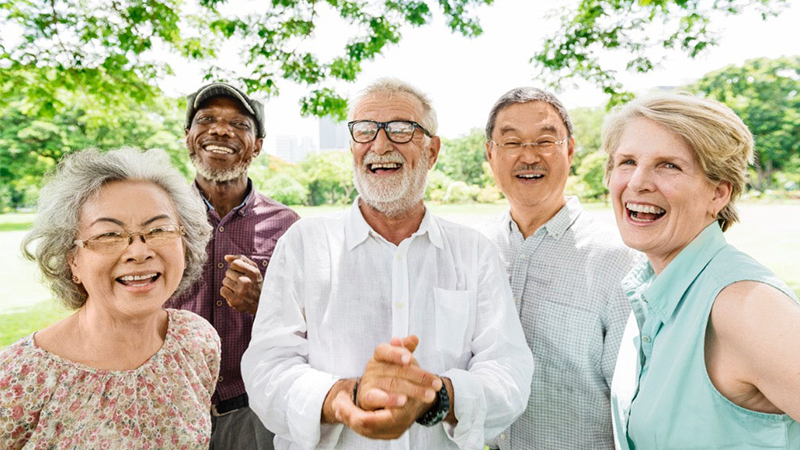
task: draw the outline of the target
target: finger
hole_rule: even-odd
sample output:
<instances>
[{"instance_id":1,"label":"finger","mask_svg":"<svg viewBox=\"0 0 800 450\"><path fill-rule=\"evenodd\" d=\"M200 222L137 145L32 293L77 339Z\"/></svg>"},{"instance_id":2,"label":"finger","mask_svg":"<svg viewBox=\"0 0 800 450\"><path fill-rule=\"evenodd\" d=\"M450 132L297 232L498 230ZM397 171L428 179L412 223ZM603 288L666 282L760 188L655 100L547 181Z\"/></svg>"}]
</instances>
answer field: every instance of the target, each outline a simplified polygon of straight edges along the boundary
<instances>
[{"instance_id":1,"label":"finger","mask_svg":"<svg viewBox=\"0 0 800 450\"><path fill-rule=\"evenodd\" d=\"M220 290L220 295L224 298L225 298L229 305L231 305L231 302L235 300L235 292L226 286L223 286Z\"/></svg>"},{"instance_id":2,"label":"finger","mask_svg":"<svg viewBox=\"0 0 800 450\"><path fill-rule=\"evenodd\" d=\"M379 439L387 439L396 438L400 433L387 433L387 431L396 428L395 419L392 409L381 409L374 411L365 411L354 405L349 395L345 391L340 391L334 400L332 405L334 409L336 419L354 431L364 436Z\"/></svg>"},{"instance_id":3,"label":"finger","mask_svg":"<svg viewBox=\"0 0 800 450\"><path fill-rule=\"evenodd\" d=\"M223 279L222 283L224 287L226 287L231 290L235 290L236 289L237 281L235 278L232 278L227 276Z\"/></svg>"},{"instance_id":4,"label":"finger","mask_svg":"<svg viewBox=\"0 0 800 450\"><path fill-rule=\"evenodd\" d=\"M373 358L377 361L401 365L406 365L410 363L413 357L412 352L405 348L405 347L388 344L379 344L376 348Z\"/></svg>"},{"instance_id":5,"label":"finger","mask_svg":"<svg viewBox=\"0 0 800 450\"><path fill-rule=\"evenodd\" d=\"M415 335L410 335L401 339L401 345L413 353L417 347L419 343L419 338Z\"/></svg>"},{"instance_id":6,"label":"finger","mask_svg":"<svg viewBox=\"0 0 800 450\"><path fill-rule=\"evenodd\" d=\"M385 408L401 407L405 405L407 401L407 397L403 394L391 393L373 387L372 389L360 390L358 402L360 407L366 411L370 411Z\"/></svg>"},{"instance_id":7,"label":"finger","mask_svg":"<svg viewBox=\"0 0 800 450\"><path fill-rule=\"evenodd\" d=\"M431 384L423 385L415 383L403 378L396 377L394 378L384 378L380 379L373 385L379 389L397 395L404 395L410 398L418 400L426 403L430 403L435 399L436 393ZM371 391L375 387L370 387Z\"/></svg>"},{"instance_id":8,"label":"finger","mask_svg":"<svg viewBox=\"0 0 800 450\"><path fill-rule=\"evenodd\" d=\"M256 273L261 274L257 263L242 255L226 255L225 260L230 264L229 268L241 273L246 274L254 274Z\"/></svg>"}]
</instances>

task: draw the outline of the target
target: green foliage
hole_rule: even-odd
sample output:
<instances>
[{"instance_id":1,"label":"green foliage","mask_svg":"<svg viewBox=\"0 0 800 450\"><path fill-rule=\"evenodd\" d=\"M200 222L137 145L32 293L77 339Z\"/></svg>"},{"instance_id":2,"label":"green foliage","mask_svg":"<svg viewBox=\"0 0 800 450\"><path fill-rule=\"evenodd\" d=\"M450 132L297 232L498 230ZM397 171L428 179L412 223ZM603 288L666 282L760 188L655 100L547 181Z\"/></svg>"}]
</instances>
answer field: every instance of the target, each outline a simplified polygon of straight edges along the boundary
<instances>
[{"instance_id":1,"label":"green foliage","mask_svg":"<svg viewBox=\"0 0 800 450\"><path fill-rule=\"evenodd\" d=\"M693 58L717 44L712 20L754 9L765 18L779 14L788 4L787 0L718 0L711 2L700 0L580 0L575 9L563 9L558 13L562 24L531 59L540 71L540 79L546 80L551 87L558 88L580 79L590 81L610 96L609 106L630 100L632 96L616 78L616 72L600 60L600 53L612 52L627 58L626 71L648 73L660 64L664 55L658 48L666 50L677 49Z\"/></svg>"},{"instance_id":2,"label":"green foliage","mask_svg":"<svg viewBox=\"0 0 800 450\"><path fill-rule=\"evenodd\" d=\"M569 112L574 127L575 151L572 164L571 173L575 175L582 162L584 157L593 153L601 148L601 130L603 121L606 113L604 108L595 107L597 108L578 108Z\"/></svg>"},{"instance_id":3,"label":"green foliage","mask_svg":"<svg viewBox=\"0 0 800 450\"><path fill-rule=\"evenodd\" d=\"M29 107L48 115L59 113L68 106L61 101L63 92L91 92L103 109L133 100L141 103L158 96L155 82L172 71L170 61L180 60L204 62L207 80L237 81L250 92L260 92L267 96L278 95L280 80L285 79L307 86L309 93L301 102L302 114L344 118L347 102L326 84L338 81L352 82L361 71L363 62L372 60L389 46L399 43L403 25L422 26L431 22L434 9L439 8L452 31L470 37L482 33L477 18L470 13L479 5L490 4L493 0L384 0L370 3L350 0L273 0L265 4L253 0L240 2L234 7L224 0L124 0L108 2L100 0L27 0L0 3L0 26L11 33L18 32L20 38L0 41L0 95L16 91L29 101ZM321 59L308 44L322 21L338 21L337 30L345 30L350 38L340 53L327 60ZM218 55L240 51L241 72L217 62Z\"/></svg>"},{"instance_id":4,"label":"green foliage","mask_svg":"<svg viewBox=\"0 0 800 450\"><path fill-rule=\"evenodd\" d=\"M608 190L604 184L605 167L607 159L605 152L598 150L583 157L579 165L576 169L576 174L584 185L582 198L588 199L601 200L605 201L608 193Z\"/></svg>"},{"instance_id":5,"label":"green foliage","mask_svg":"<svg viewBox=\"0 0 800 450\"><path fill-rule=\"evenodd\" d=\"M468 135L455 139L442 139L442 145L436 166L438 170L455 180L461 180L480 187L484 187L483 172L483 164L485 160L485 135L481 129L475 128Z\"/></svg>"},{"instance_id":6,"label":"green foliage","mask_svg":"<svg viewBox=\"0 0 800 450\"><path fill-rule=\"evenodd\" d=\"M300 205L304 204L308 196L309 192L307 188L288 173L280 173L275 176L270 178L263 184L258 186L260 192L286 205Z\"/></svg>"},{"instance_id":7,"label":"green foliage","mask_svg":"<svg viewBox=\"0 0 800 450\"><path fill-rule=\"evenodd\" d=\"M355 198L356 193L353 181L353 162L351 152L332 151L330 152L310 154L299 164L307 179L308 199L308 205L334 204L351 203Z\"/></svg>"},{"instance_id":8,"label":"green foliage","mask_svg":"<svg viewBox=\"0 0 800 450\"><path fill-rule=\"evenodd\" d=\"M775 186L774 173L788 167L800 157L800 84L800 56L773 59L762 58L747 61L741 66L731 65L706 75L688 89L703 93L724 103L739 115L754 135L756 146L756 159L755 166L757 174L756 188L761 191Z\"/></svg>"},{"instance_id":9,"label":"green foliage","mask_svg":"<svg viewBox=\"0 0 800 450\"><path fill-rule=\"evenodd\" d=\"M0 119L4 125L0 131L0 209L12 209L34 205L42 177L64 154L91 147L103 150L127 146L142 148L162 147L169 153L175 165L188 175L186 164L188 160L181 137L183 133L182 117L176 112L180 110L178 101L162 97L155 98L149 104L141 105L131 101L114 106L111 110L98 107L91 97L61 91L58 101L67 106L51 116L43 116L40 110L28 108L26 98L9 95L0 109Z\"/></svg>"},{"instance_id":10,"label":"green foliage","mask_svg":"<svg viewBox=\"0 0 800 450\"><path fill-rule=\"evenodd\" d=\"M428 200L436 202L442 202L446 194L448 186L453 183L453 180L445 174L437 169L435 169L428 172L425 197Z\"/></svg>"}]
</instances>

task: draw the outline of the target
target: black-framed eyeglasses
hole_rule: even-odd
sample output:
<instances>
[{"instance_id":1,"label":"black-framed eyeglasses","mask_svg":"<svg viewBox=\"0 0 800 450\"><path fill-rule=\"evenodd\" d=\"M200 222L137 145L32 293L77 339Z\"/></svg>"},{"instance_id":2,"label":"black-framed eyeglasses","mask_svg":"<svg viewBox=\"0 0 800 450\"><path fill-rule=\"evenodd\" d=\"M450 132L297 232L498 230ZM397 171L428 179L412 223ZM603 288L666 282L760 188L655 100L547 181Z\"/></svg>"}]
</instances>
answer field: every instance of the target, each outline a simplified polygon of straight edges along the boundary
<instances>
[{"instance_id":1,"label":"black-framed eyeglasses","mask_svg":"<svg viewBox=\"0 0 800 450\"><path fill-rule=\"evenodd\" d=\"M122 250L132 243L134 236L139 236L143 243L152 248L163 246L172 243L180 237L186 234L183 226L169 224L157 226L138 232L130 232L126 230L105 232L83 240L79 239L73 241L76 245L98 253L110 254L118 252Z\"/></svg>"},{"instance_id":2,"label":"black-framed eyeglasses","mask_svg":"<svg viewBox=\"0 0 800 450\"><path fill-rule=\"evenodd\" d=\"M356 120L348 123L348 127L353 140L358 143L367 143L373 141L377 136L380 129L384 129L387 138L392 142L400 144L409 142L413 139L415 131L418 127L426 136L431 137L430 133L416 121L396 120L385 122L378 122L370 120Z\"/></svg>"}]
</instances>

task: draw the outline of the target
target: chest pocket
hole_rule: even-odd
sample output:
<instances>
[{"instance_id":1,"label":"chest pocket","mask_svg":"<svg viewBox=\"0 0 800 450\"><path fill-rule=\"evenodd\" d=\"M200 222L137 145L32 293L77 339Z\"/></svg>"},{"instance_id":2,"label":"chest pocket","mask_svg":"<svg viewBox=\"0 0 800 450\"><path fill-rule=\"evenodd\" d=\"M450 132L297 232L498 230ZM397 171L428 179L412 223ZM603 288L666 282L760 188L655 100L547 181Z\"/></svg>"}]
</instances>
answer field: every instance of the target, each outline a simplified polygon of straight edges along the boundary
<instances>
[{"instance_id":1,"label":"chest pocket","mask_svg":"<svg viewBox=\"0 0 800 450\"><path fill-rule=\"evenodd\" d=\"M463 354L470 320L470 312L475 301L476 294L475 290L449 290L434 288L435 317L436 321L436 347L438 351L450 357L457 358Z\"/></svg>"}]
</instances>

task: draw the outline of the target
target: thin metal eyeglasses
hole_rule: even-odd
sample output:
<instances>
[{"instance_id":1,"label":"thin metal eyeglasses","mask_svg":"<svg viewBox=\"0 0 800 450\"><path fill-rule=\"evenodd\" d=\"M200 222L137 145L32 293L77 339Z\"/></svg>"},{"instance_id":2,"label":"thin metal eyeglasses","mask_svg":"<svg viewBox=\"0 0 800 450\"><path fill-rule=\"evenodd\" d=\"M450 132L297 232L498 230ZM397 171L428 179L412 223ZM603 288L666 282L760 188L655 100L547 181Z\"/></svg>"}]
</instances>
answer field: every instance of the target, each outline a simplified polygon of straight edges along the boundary
<instances>
[{"instance_id":1,"label":"thin metal eyeglasses","mask_svg":"<svg viewBox=\"0 0 800 450\"><path fill-rule=\"evenodd\" d=\"M388 139L392 142L400 144L409 142L413 139L416 129L419 128L426 136L431 137L430 133L416 121L396 120L384 122L378 122L370 120L357 120L347 123L352 139L358 143L367 143L372 141L376 138L379 131L383 129Z\"/></svg>"},{"instance_id":2,"label":"thin metal eyeglasses","mask_svg":"<svg viewBox=\"0 0 800 450\"><path fill-rule=\"evenodd\" d=\"M83 240L77 239L73 242L76 245L98 253L109 254L118 252L122 250L132 243L134 236L139 236L142 242L152 248L163 246L172 243L181 236L185 236L185 230L183 226L168 224L170 225L162 225L138 232L130 232L126 230L120 231L114 231L102 233Z\"/></svg>"},{"instance_id":3,"label":"thin metal eyeglasses","mask_svg":"<svg viewBox=\"0 0 800 450\"><path fill-rule=\"evenodd\" d=\"M501 143L491 140L489 142L510 153L515 154L521 151L525 146L529 146L540 154L545 155L553 154L561 144L567 142L568 138L557 139L549 138L543 138L534 142L524 142L516 140L511 140Z\"/></svg>"}]
</instances>

